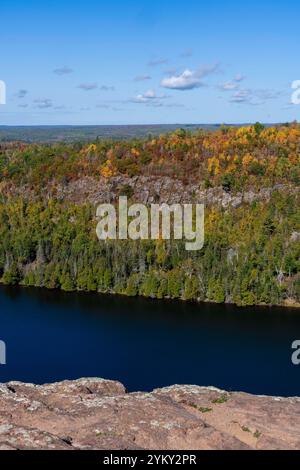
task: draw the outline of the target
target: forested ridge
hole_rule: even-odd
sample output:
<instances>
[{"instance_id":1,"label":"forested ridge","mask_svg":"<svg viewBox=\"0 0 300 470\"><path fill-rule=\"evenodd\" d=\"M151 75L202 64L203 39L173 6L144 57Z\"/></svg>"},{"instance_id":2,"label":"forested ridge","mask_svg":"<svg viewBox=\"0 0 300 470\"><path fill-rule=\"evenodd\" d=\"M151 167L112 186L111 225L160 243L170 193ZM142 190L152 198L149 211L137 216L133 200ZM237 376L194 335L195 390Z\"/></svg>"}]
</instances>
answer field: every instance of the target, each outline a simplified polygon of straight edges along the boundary
<instances>
[{"instance_id":1,"label":"forested ridge","mask_svg":"<svg viewBox=\"0 0 300 470\"><path fill-rule=\"evenodd\" d=\"M300 126L296 124L268 127L257 125L238 128L223 127L217 131L201 130L194 132L183 130L160 136L126 141L99 140L89 143L26 144L17 142L0 143L0 275L2 284L37 286L54 289L107 292L138 296L235 303L239 305L270 304L300 305L300 211L299 196L300 166ZM218 188L225 194L232 196L249 192L254 195L249 202L235 205L211 204L206 207L205 224L205 246L200 252L187 252L183 242L151 241L114 241L100 242L96 236L96 204L84 199L75 201L62 195L61 188L65 189L85 178L92 178L100 187L114 178L128 178L116 191L134 201L137 197L130 182L140 176L150 176L158 180L167 177L180 182L186 187L196 187L203 192ZM254 196L263 188L272 188L268 197L259 199ZM198 202L197 190L190 202ZM157 193L158 202L163 202Z\"/></svg>"}]
</instances>

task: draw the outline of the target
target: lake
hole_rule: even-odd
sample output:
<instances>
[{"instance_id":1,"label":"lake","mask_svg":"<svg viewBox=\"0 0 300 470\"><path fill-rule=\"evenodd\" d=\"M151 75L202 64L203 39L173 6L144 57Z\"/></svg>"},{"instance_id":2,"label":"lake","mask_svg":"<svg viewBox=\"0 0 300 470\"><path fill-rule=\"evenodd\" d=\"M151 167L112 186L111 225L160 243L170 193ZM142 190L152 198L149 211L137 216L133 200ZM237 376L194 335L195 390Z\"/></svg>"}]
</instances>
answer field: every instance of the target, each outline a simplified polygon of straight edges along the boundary
<instances>
[{"instance_id":1,"label":"lake","mask_svg":"<svg viewBox=\"0 0 300 470\"><path fill-rule=\"evenodd\" d=\"M211 385L228 390L284 396L300 395L300 366L294 366L291 361L291 344L296 339L300 339L300 309L256 307L243 309L227 305L200 304L175 301L162 301L85 293L73 293L0 286L0 340L5 341L7 350L7 365L0 365L0 381L17 380L36 383L42 383L84 377L100 377L122 381L129 391L146 390L173 384L184 384Z\"/></svg>"}]
</instances>

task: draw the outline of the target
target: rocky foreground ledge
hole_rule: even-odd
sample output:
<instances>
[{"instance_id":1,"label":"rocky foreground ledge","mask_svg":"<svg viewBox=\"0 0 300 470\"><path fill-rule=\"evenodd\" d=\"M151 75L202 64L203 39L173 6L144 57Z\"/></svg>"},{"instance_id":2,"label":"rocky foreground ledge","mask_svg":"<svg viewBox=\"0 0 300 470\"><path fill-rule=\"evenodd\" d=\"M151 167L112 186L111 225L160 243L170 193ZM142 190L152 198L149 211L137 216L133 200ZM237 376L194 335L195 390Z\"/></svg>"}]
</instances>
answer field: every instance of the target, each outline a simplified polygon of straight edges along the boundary
<instances>
[{"instance_id":1,"label":"rocky foreground ledge","mask_svg":"<svg viewBox=\"0 0 300 470\"><path fill-rule=\"evenodd\" d=\"M112 449L192 449L300 449L300 398L283 398L254 396L243 393L228 393L217 389L194 386L173 386L148 393L127 393L122 383L100 379L82 379L75 381L70 381L40 386L15 382L0 385L0 450L21 449Z\"/></svg>"}]
</instances>

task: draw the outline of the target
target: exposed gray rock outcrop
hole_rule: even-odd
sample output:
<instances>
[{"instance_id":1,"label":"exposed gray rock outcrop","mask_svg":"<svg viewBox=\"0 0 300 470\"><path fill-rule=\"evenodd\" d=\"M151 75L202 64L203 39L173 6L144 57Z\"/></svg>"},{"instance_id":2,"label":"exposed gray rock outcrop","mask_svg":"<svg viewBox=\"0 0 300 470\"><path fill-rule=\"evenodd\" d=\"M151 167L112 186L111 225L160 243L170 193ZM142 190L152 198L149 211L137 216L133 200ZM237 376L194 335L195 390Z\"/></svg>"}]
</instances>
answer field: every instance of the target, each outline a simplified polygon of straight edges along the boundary
<instances>
[{"instance_id":1,"label":"exposed gray rock outcrop","mask_svg":"<svg viewBox=\"0 0 300 470\"><path fill-rule=\"evenodd\" d=\"M55 190L57 197L76 201L88 201L95 204L113 202L117 199L123 187L128 186L132 188L134 198L139 202L147 204L162 202L167 203L185 203L202 202L209 206L212 205L220 205L224 207L238 207L243 203L251 203L255 201L265 200L269 200L274 191L291 193L298 192L297 188L286 185L276 185L272 188L262 188L257 192L249 190L242 193L232 194L226 191L221 187L217 187L201 190L200 185L196 183L190 184L184 184L181 180L168 177L140 176L133 177L117 176L108 180L103 177L100 181L90 177L85 177L72 182L65 186L58 186Z\"/></svg>"}]
</instances>

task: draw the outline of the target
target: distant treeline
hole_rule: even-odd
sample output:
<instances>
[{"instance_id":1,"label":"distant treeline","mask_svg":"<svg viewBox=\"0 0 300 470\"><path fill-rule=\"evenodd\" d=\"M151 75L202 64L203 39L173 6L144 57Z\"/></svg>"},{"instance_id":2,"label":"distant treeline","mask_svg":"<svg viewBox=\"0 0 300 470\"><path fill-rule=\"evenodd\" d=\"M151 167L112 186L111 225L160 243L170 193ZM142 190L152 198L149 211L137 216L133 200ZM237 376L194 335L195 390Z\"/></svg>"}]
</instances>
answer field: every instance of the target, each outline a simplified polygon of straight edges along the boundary
<instances>
[{"instance_id":1,"label":"distant treeline","mask_svg":"<svg viewBox=\"0 0 300 470\"><path fill-rule=\"evenodd\" d=\"M180 126L171 124L164 125L132 125L94 126L0 126L0 142L10 142L17 141L30 143L37 142L43 143L66 142L82 142L93 141L97 139L123 139L146 138L150 136L157 136L175 131ZM183 129L193 131L200 128L213 130L219 128L221 125L193 124L186 124L181 126Z\"/></svg>"}]
</instances>

